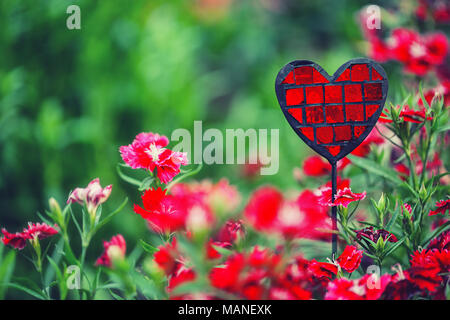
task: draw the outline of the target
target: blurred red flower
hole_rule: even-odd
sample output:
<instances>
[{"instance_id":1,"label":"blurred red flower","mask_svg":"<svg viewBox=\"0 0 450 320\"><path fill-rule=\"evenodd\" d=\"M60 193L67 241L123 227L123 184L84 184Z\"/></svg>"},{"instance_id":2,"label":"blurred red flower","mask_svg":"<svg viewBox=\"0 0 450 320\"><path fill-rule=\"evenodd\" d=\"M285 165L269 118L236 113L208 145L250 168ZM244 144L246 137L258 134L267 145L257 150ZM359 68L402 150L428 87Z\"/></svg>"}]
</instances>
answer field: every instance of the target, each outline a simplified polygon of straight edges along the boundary
<instances>
[{"instance_id":1,"label":"blurred red flower","mask_svg":"<svg viewBox=\"0 0 450 320\"><path fill-rule=\"evenodd\" d=\"M296 200L290 200L284 199L282 194L276 189L272 187L262 187L254 192L244 212L245 216L252 226L261 231L277 233L286 238L300 238L321 239L330 236L324 231L331 230L331 223L328 214L327 208L319 204L319 197L309 190L306 190L301 193Z\"/></svg>"},{"instance_id":2,"label":"blurred red flower","mask_svg":"<svg viewBox=\"0 0 450 320\"><path fill-rule=\"evenodd\" d=\"M104 241L103 243L104 251L102 255L96 260L96 265L103 265L107 267L112 267L112 263L114 259L123 259L125 255L126 251L126 244L125 240L121 234L119 234L112 237L110 241Z\"/></svg>"},{"instance_id":3,"label":"blurred red flower","mask_svg":"<svg viewBox=\"0 0 450 320\"><path fill-rule=\"evenodd\" d=\"M303 170L305 174L305 175L315 177L326 175L331 173L331 166L328 162L324 161L322 157L317 155L313 155L315 156L310 156L305 159L303 163Z\"/></svg>"},{"instance_id":4,"label":"blurred red flower","mask_svg":"<svg viewBox=\"0 0 450 320\"><path fill-rule=\"evenodd\" d=\"M142 194L143 208L135 204L133 210L148 222L150 228L156 233L169 234L185 226L186 213L186 209L183 205L183 203L171 195L166 195L166 190L160 187L156 189L150 188Z\"/></svg>"}]
</instances>

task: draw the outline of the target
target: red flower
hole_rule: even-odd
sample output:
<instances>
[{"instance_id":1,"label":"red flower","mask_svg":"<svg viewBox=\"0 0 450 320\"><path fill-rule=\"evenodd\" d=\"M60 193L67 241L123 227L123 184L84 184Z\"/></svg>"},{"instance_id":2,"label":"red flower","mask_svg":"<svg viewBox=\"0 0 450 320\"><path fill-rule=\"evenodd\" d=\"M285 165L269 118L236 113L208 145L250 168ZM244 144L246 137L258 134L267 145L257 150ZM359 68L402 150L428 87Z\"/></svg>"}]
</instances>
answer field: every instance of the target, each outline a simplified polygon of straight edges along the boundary
<instances>
[{"instance_id":1,"label":"red flower","mask_svg":"<svg viewBox=\"0 0 450 320\"><path fill-rule=\"evenodd\" d=\"M179 264L176 271L173 273L169 280L167 291L170 292L175 288L181 284L195 280L196 275L194 271L190 268L185 267L183 264Z\"/></svg>"},{"instance_id":2,"label":"red flower","mask_svg":"<svg viewBox=\"0 0 450 320\"><path fill-rule=\"evenodd\" d=\"M125 257L126 249L126 244L125 240L122 235L118 234L118 235L112 237L110 241L103 241L104 251L102 255L96 260L96 265L103 265L107 267L111 268L113 260L118 259L122 259Z\"/></svg>"},{"instance_id":3,"label":"red flower","mask_svg":"<svg viewBox=\"0 0 450 320\"><path fill-rule=\"evenodd\" d=\"M268 186L257 189L252 195L250 199L248 204L245 209L245 216L256 229L261 231L269 229L272 227L277 216L277 214L282 204L283 198L282 194L276 189L272 187Z\"/></svg>"},{"instance_id":4,"label":"red flower","mask_svg":"<svg viewBox=\"0 0 450 320\"><path fill-rule=\"evenodd\" d=\"M177 248L177 241L175 237L173 237L172 241L164 246L159 246L157 251L155 252L153 257L155 262L157 263L160 268L164 271L167 276L171 275L176 269L178 265L177 259L179 255Z\"/></svg>"},{"instance_id":5,"label":"red flower","mask_svg":"<svg viewBox=\"0 0 450 320\"><path fill-rule=\"evenodd\" d=\"M26 245L26 241L36 239L41 240L54 235L58 233L56 225L53 227L48 225L44 223L29 223L28 228L23 230L22 232L18 232L14 234L10 233L5 229L2 229L3 236L2 241L5 245L9 245L16 249L22 250Z\"/></svg>"},{"instance_id":6,"label":"red flower","mask_svg":"<svg viewBox=\"0 0 450 320\"><path fill-rule=\"evenodd\" d=\"M383 229L375 230L374 230L373 226L371 226L360 230L356 230L356 236L359 241L363 238L367 238L376 243L380 237L382 237L384 241L394 242L398 241L395 235Z\"/></svg>"},{"instance_id":7,"label":"red flower","mask_svg":"<svg viewBox=\"0 0 450 320\"><path fill-rule=\"evenodd\" d=\"M53 227L48 225L44 223L29 223L28 227L29 228L23 231L29 234L30 239L32 239L36 237L40 240L41 240L54 235L58 233L57 228L56 230L56 225Z\"/></svg>"},{"instance_id":8,"label":"red flower","mask_svg":"<svg viewBox=\"0 0 450 320\"><path fill-rule=\"evenodd\" d=\"M406 181L407 177L409 177L410 173L410 172L409 168L405 165L401 163L394 165L394 169L399 173L399 176L401 180Z\"/></svg>"},{"instance_id":9,"label":"red flower","mask_svg":"<svg viewBox=\"0 0 450 320\"><path fill-rule=\"evenodd\" d=\"M388 273L384 275L378 280L374 274L367 274L359 279L351 280L343 278L337 279L329 283L325 297L326 300L375 300L379 299L391 281L391 277Z\"/></svg>"},{"instance_id":10,"label":"red flower","mask_svg":"<svg viewBox=\"0 0 450 320\"><path fill-rule=\"evenodd\" d=\"M243 254L234 254L228 258L224 266L218 267L211 270L210 276L210 280L212 285L217 288L224 290L234 290L238 285L239 278L241 273L245 266L245 258Z\"/></svg>"},{"instance_id":11,"label":"red flower","mask_svg":"<svg viewBox=\"0 0 450 320\"><path fill-rule=\"evenodd\" d=\"M233 243L244 237L244 229L243 222L240 220L236 221L232 220L228 220L225 224L219 231L217 237L217 241L222 242Z\"/></svg>"},{"instance_id":12,"label":"red flower","mask_svg":"<svg viewBox=\"0 0 450 320\"><path fill-rule=\"evenodd\" d=\"M320 280L323 279L327 279L331 280L337 273L338 272L338 268L334 263L319 262L314 259L309 265L308 269L313 275L315 277Z\"/></svg>"},{"instance_id":13,"label":"red flower","mask_svg":"<svg viewBox=\"0 0 450 320\"><path fill-rule=\"evenodd\" d=\"M430 210L429 215L430 216L438 214L443 214L444 216L446 212L450 210L450 199L446 199L448 200L441 200L437 202L436 203L436 210Z\"/></svg>"},{"instance_id":14,"label":"red flower","mask_svg":"<svg viewBox=\"0 0 450 320\"><path fill-rule=\"evenodd\" d=\"M157 189L149 189L142 194L142 199L144 208L134 204L134 211L148 221L150 227L153 231L158 233L169 234L176 230L181 229L185 225L186 211L181 202L172 196L166 195L166 191L160 187Z\"/></svg>"},{"instance_id":15,"label":"red flower","mask_svg":"<svg viewBox=\"0 0 450 320\"><path fill-rule=\"evenodd\" d=\"M224 248L229 248L233 245L231 243L227 242L223 242L213 241L211 240L207 243L206 248L206 254L208 259L217 259L221 258L221 254L217 251L215 247Z\"/></svg>"},{"instance_id":16,"label":"red flower","mask_svg":"<svg viewBox=\"0 0 450 320\"><path fill-rule=\"evenodd\" d=\"M320 203L325 206L336 206L341 205L346 207L352 202L361 200L365 198L367 192L359 193L353 193L350 188L339 189L336 194L334 202L331 201L331 188L326 188L321 190Z\"/></svg>"},{"instance_id":17,"label":"red flower","mask_svg":"<svg viewBox=\"0 0 450 320\"><path fill-rule=\"evenodd\" d=\"M425 109L417 110L410 109L408 105L405 105L399 115L399 117L403 118L404 121L408 122L417 123L421 123L425 121L426 120L432 120L433 118L429 116L427 118L426 114L426 110Z\"/></svg>"},{"instance_id":18,"label":"red flower","mask_svg":"<svg viewBox=\"0 0 450 320\"><path fill-rule=\"evenodd\" d=\"M365 292L364 287L359 285L355 281L349 280L345 278L341 278L330 282L328 285L327 290L325 297L325 300L363 300L363 296Z\"/></svg>"},{"instance_id":19,"label":"red flower","mask_svg":"<svg viewBox=\"0 0 450 320\"><path fill-rule=\"evenodd\" d=\"M322 238L329 235L324 234L324 230L330 230L331 226L328 215L327 208L320 205L317 197L313 192L306 190L300 194L296 201L290 200L285 200L280 192L272 187L264 187L257 190L252 196L245 210L245 216L256 229L263 231L277 233L286 238L309 238L313 239Z\"/></svg>"},{"instance_id":20,"label":"red flower","mask_svg":"<svg viewBox=\"0 0 450 320\"><path fill-rule=\"evenodd\" d=\"M421 289L430 291L435 292L442 282L442 278L439 274L441 271L440 267L436 259L435 254L438 250L424 250L420 252L416 251L412 257L411 261L411 267L408 271L406 275L408 280Z\"/></svg>"},{"instance_id":21,"label":"red flower","mask_svg":"<svg viewBox=\"0 0 450 320\"><path fill-rule=\"evenodd\" d=\"M360 157L364 157L370 153L370 149L372 145L379 145L384 143L384 139L378 132L378 130L374 129L369 134L362 142L362 143L351 152L351 154ZM346 159L345 157L343 160Z\"/></svg>"},{"instance_id":22,"label":"red flower","mask_svg":"<svg viewBox=\"0 0 450 320\"><path fill-rule=\"evenodd\" d=\"M429 242L427 249L436 249L440 251L445 250L450 250L450 230L446 230L448 231L442 233L436 238Z\"/></svg>"},{"instance_id":23,"label":"red flower","mask_svg":"<svg viewBox=\"0 0 450 320\"><path fill-rule=\"evenodd\" d=\"M21 232L23 233L17 233L13 234L8 232L6 229L2 229L3 237L2 236L2 241L4 245L9 245L16 249L22 250L26 245L26 240L30 239L28 234Z\"/></svg>"},{"instance_id":24,"label":"red flower","mask_svg":"<svg viewBox=\"0 0 450 320\"><path fill-rule=\"evenodd\" d=\"M95 216L98 206L104 203L109 197L111 193L112 189L112 185L109 185L104 188L101 187L99 177L91 181L86 188L76 188L69 196L67 203L78 203L82 205L85 203L89 214Z\"/></svg>"},{"instance_id":25,"label":"red flower","mask_svg":"<svg viewBox=\"0 0 450 320\"><path fill-rule=\"evenodd\" d=\"M331 171L331 166L328 162L324 161L322 157L317 155L315 155L306 158L303 163L303 170L306 175L314 177L326 175L330 173Z\"/></svg>"},{"instance_id":26,"label":"red flower","mask_svg":"<svg viewBox=\"0 0 450 320\"><path fill-rule=\"evenodd\" d=\"M356 247L348 245L344 250L340 256L338 257L337 262L343 270L347 271L347 272L351 273L356 270L359 266L361 262L363 251L361 250L357 250Z\"/></svg>"},{"instance_id":27,"label":"red flower","mask_svg":"<svg viewBox=\"0 0 450 320\"><path fill-rule=\"evenodd\" d=\"M449 48L448 40L445 34L439 32L439 33L430 34L425 36L423 40L427 49L427 55L426 57L429 63L436 65L442 64L448 52L448 46Z\"/></svg>"},{"instance_id":28,"label":"red flower","mask_svg":"<svg viewBox=\"0 0 450 320\"><path fill-rule=\"evenodd\" d=\"M150 133L142 133L138 134L132 144L120 147L120 151L123 161L134 169L141 168L153 172L156 167L157 171L157 176L162 183L169 183L180 171L180 166L188 164L187 163L186 153L174 152L168 149L164 148L169 142L167 137L149 132Z\"/></svg>"}]
</instances>

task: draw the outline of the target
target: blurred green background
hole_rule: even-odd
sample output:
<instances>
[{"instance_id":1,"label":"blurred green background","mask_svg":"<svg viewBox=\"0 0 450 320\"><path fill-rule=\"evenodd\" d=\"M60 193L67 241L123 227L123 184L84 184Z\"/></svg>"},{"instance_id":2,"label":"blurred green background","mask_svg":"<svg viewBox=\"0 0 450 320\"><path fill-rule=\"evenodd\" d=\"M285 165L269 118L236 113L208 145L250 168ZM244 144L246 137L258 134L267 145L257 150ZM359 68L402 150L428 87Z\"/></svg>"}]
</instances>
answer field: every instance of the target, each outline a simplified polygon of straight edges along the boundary
<instances>
[{"instance_id":1,"label":"blurred green background","mask_svg":"<svg viewBox=\"0 0 450 320\"><path fill-rule=\"evenodd\" d=\"M19 230L29 221L39 221L36 212L45 210L50 195L63 204L72 188L86 186L91 179L99 177L103 185L114 184L111 199L105 206L110 211L127 196L131 199L127 207L93 242L92 258L100 254L101 238L121 232L131 245L147 233L145 225L131 210L132 203L140 202L136 189L117 178L116 164L121 161L118 146L131 143L137 133L144 131L156 132L169 136L175 128L193 129L193 120L203 120L203 128L280 128L280 166L278 175L243 179L238 166L206 166L198 177L208 177L215 181L226 176L245 196L258 185L271 182L285 190L298 187L291 172L309 152L290 128L279 109L274 92L274 80L280 68L293 59L310 59L319 63L331 74L348 59L366 55L356 15L367 1L223 0L135 0L131 1L1 0L0 8L0 225L12 231ZM77 4L81 9L81 30L67 30L67 6ZM397 6L400 1L377 1L378 5ZM411 8L416 2L402 2Z\"/></svg>"}]
</instances>

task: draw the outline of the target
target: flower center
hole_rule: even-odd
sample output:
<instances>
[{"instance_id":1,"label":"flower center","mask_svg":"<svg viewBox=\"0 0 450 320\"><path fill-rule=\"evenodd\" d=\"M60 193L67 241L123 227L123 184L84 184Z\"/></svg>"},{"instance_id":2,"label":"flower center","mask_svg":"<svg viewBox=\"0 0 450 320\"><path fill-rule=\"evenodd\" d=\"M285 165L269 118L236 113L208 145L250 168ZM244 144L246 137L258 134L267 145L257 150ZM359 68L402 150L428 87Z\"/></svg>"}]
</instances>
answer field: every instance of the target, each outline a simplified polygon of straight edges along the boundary
<instances>
[{"instance_id":1,"label":"flower center","mask_svg":"<svg viewBox=\"0 0 450 320\"><path fill-rule=\"evenodd\" d=\"M165 148L163 148L157 147L153 142L151 145L150 143L149 149L144 152L151 157L153 161L159 161L159 156L163 151L164 153Z\"/></svg>"},{"instance_id":2,"label":"flower center","mask_svg":"<svg viewBox=\"0 0 450 320\"><path fill-rule=\"evenodd\" d=\"M415 42L410 46L410 53L414 58L418 58L422 57L426 55L426 50L425 46L419 43Z\"/></svg>"}]
</instances>

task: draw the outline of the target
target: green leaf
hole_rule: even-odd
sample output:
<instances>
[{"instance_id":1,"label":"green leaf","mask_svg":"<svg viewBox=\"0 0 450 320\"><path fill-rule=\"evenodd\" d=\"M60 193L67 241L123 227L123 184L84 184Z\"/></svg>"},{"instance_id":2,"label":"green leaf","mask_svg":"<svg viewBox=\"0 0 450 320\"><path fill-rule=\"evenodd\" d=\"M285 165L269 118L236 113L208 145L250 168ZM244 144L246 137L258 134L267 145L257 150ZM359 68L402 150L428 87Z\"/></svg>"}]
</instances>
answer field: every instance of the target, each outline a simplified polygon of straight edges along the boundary
<instances>
[{"instance_id":1,"label":"green leaf","mask_svg":"<svg viewBox=\"0 0 450 320\"><path fill-rule=\"evenodd\" d=\"M41 300L46 300L47 298L41 293L30 289L24 286L20 285L16 283L10 283L6 284L0 284L0 285L17 289L26 293L32 296Z\"/></svg>"},{"instance_id":2,"label":"green leaf","mask_svg":"<svg viewBox=\"0 0 450 320\"><path fill-rule=\"evenodd\" d=\"M141 239L140 242L141 245L144 250L148 253L152 255L159 250L155 247L149 244L148 243Z\"/></svg>"},{"instance_id":3,"label":"green leaf","mask_svg":"<svg viewBox=\"0 0 450 320\"><path fill-rule=\"evenodd\" d=\"M399 247L401 246L406 239L406 237L404 237L400 240L399 240L392 245L389 249L384 252L384 257L386 257L392 253Z\"/></svg>"},{"instance_id":4,"label":"green leaf","mask_svg":"<svg viewBox=\"0 0 450 320\"><path fill-rule=\"evenodd\" d=\"M111 213L97 224L94 228L94 230L93 232L95 233L102 227L107 223L117 214L123 209L128 201L128 198L125 198L123 202L118 206L116 210Z\"/></svg>"},{"instance_id":5,"label":"green leaf","mask_svg":"<svg viewBox=\"0 0 450 320\"><path fill-rule=\"evenodd\" d=\"M118 174L121 179L129 183L138 187L142 186L141 185L141 181L140 181L137 179L131 177L123 173L120 165L117 165L116 169Z\"/></svg>"},{"instance_id":6,"label":"green leaf","mask_svg":"<svg viewBox=\"0 0 450 320\"><path fill-rule=\"evenodd\" d=\"M398 177L398 173L394 170L383 166L371 160L350 155L346 156L351 160L353 164L372 173L382 177L396 184L401 184L402 180Z\"/></svg>"},{"instance_id":7,"label":"green leaf","mask_svg":"<svg viewBox=\"0 0 450 320\"><path fill-rule=\"evenodd\" d=\"M112 290L108 289L109 294L116 300L123 300L125 299L120 296L114 293Z\"/></svg>"},{"instance_id":8,"label":"green leaf","mask_svg":"<svg viewBox=\"0 0 450 320\"><path fill-rule=\"evenodd\" d=\"M150 188L152 184L155 179L154 177L146 177L141 183L138 189L138 191L144 191Z\"/></svg>"},{"instance_id":9,"label":"green leaf","mask_svg":"<svg viewBox=\"0 0 450 320\"><path fill-rule=\"evenodd\" d=\"M202 169L203 165L203 163L201 163L194 169L190 170L185 173L180 175L171 182L167 187L167 191L171 191L169 190L177 183L185 179L190 176L192 176L198 173Z\"/></svg>"},{"instance_id":10,"label":"green leaf","mask_svg":"<svg viewBox=\"0 0 450 320\"><path fill-rule=\"evenodd\" d=\"M394 214L386 226L386 230L389 231L390 231L390 230L395 223L401 211L401 209L399 208L397 208L394 213Z\"/></svg>"},{"instance_id":11,"label":"green leaf","mask_svg":"<svg viewBox=\"0 0 450 320\"><path fill-rule=\"evenodd\" d=\"M0 280L1 278L3 283L9 283L9 281L13 273L14 268L15 266L15 262L16 252L12 250L6 254L5 258L1 260L0 271ZM0 299L1 301L4 297L6 292L6 287L0 287ZM1 254L0 252L0 256L1 258Z\"/></svg>"}]
</instances>

